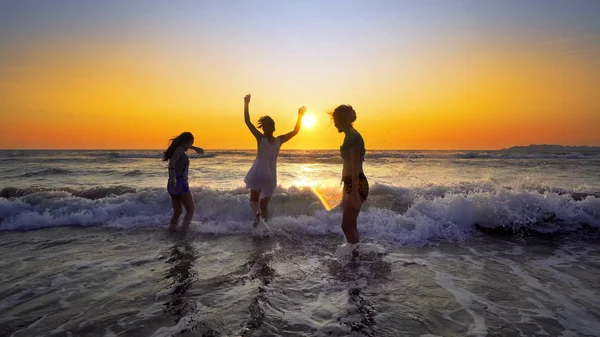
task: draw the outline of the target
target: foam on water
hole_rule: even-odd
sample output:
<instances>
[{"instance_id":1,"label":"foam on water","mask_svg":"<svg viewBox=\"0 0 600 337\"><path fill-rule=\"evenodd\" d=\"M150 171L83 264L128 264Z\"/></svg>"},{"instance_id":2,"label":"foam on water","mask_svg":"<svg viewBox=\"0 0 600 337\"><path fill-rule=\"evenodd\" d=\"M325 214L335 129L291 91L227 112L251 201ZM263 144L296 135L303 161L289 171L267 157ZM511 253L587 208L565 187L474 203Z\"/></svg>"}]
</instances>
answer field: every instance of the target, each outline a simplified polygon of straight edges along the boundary
<instances>
[{"instance_id":1,"label":"foam on water","mask_svg":"<svg viewBox=\"0 0 600 337\"><path fill-rule=\"evenodd\" d=\"M65 175L72 174L72 172L68 170L57 168L47 168L49 169L44 169L36 171L25 173L19 176L20 177L43 177L57 175Z\"/></svg>"},{"instance_id":2,"label":"foam on water","mask_svg":"<svg viewBox=\"0 0 600 337\"><path fill-rule=\"evenodd\" d=\"M306 217L316 222L317 216L276 216L270 225L275 234L269 238L205 235L198 237L180 237L156 231L123 231L96 229L63 228L35 233L4 233L5 243L2 247L8 272L1 278L8 284L14 283L9 275L19 274L22 280L18 288L8 287L0 300L0 311L6 310L0 323L15 321L8 335L22 336L47 334L168 336L181 334L243 336L257 335L366 336L529 336L538 335L561 336L592 335L600 328L594 319L600 303L597 299L598 251L593 242L583 243L575 234L552 239L566 244L554 245L545 238L531 238L532 243L479 236L467 246L448 244L419 248L391 246L373 242L339 245L343 237L299 237L285 224L295 219L301 225ZM339 214L320 211L339 221ZM194 226L201 232L206 224L197 222ZM30 266L16 274L21 262ZM291 239L281 235L276 231L284 231ZM536 247L535 242L544 242L544 246ZM353 261L355 248L359 253ZM306 234L306 229L294 228ZM251 219L245 225L251 228Z\"/></svg>"},{"instance_id":3,"label":"foam on water","mask_svg":"<svg viewBox=\"0 0 600 337\"><path fill-rule=\"evenodd\" d=\"M487 328L485 323L485 319L476 313L471 308L472 304L475 299L475 296L467 290L454 286L454 283L450 275L437 271L436 270L435 275L436 283L448 291L455 297L456 301L473 319L473 323L469 325L467 336L487 336Z\"/></svg>"},{"instance_id":4,"label":"foam on water","mask_svg":"<svg viewBox=\"0 0 600 337\"><path fill-rule=\"evenodd\" d=\"M600 198L592 196L574 198L571 194L523 189L507 189L483 183L479 184L409 188L374 184L371 195L359 217L360 234L365 238L385 243L403 245L422 245L442 241L460 241L468 238L477 226L493 229L521 230L525 229L545 233L569 233L585 227L600 228ZM169 220L171 213L169 196L161 189L154 188L135 190L124 187L114 187L115 191L101 188L95 190L104 197L83 191L55 190L32 190L18 197L0 198L0 230L9 231L16 230L23 231L42 228L73 225L98 226L127 229L139 228L162 229ZM328 212L310 188L279 188L271 203L272 218L268 224L268 233L276 235L289 235L293 233L312 235L340 234L341 213L338 208ZM225 235L252 233L252 215L249 210L247 193L245 189L221 190L206 188L192 188L197 208L192 229L199 232Z\"/></svg>"},{"instance_id":5,"label":"foam on water","mask_svg":"<svg viewBox=\"0 0 600 337\"><path fill-rule=\"evenodd\" d=\"M570 294L565 294L563 288L559 288L552 282L543 282L537 274L532 274L521 266L513 261L499 257L494 257L493 259L508 266L514 274L519 276L519 278L525 281L526 286L534 292L538 298L537 299L529 298L527 299L537 308L529 310L535 312L535 316L556 319L566 330L562 336L591 335L595 335L600 329L600 325L595 314L589 312L580 302L590 301L598 306L598 302L595 298L596 294L581 289L579 284L575 284L568 282L569 286L575 286L575 291ZM552 312L558 304L560 315L556 315ZM556 270L551 270L552 275L557 276ZM558 274L559 279L567 276ZM524 320L526 320L528 315L524 315ZM544 269L551 269L547 265ZM591 293L593 297L588 297ZM539 264L539 262L533 264Z\"/></svg>"},{"instance_id":6,"label":"foam on water","mask_svg":"<svg viewBox=\"0 0 600 337\"><path fill-rule=\"evenodd\" d=\"M142 151L138 152L132 151L127 151L125 152L110 152L108 157L124 159L140 159L145 158L160 159L164 158L162 152L158 151L155 152L151 151ZM216 156L216 153L206 153L202 155L194 155L194 157L201 158L212 158Z\"/></svg>"}]
</instances>

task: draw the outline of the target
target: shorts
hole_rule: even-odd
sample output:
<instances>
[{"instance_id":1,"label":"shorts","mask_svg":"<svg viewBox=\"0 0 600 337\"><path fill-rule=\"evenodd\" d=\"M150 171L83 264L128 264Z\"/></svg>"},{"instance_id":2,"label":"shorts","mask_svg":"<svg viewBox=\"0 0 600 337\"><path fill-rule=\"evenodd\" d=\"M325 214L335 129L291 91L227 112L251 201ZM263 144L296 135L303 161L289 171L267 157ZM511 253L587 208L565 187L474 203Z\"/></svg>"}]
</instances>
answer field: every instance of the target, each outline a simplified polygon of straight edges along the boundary
<instances>
[{"instance_id":1,"label":"shorts","mask_svg":"<svg viewBox=\"0 0 600 337\"><path fill-rule=\"evenodd\" d=\"M171 179L170 177L167 185L167 189L168 193L172 196L180 196L182 195L190 192L190 190L187 177L178 177L176 181L176 185L175 186L171 186Z\"/></svg>"},{"instance_id":2,"label":"shorts","mask_svg":"<svg viewBox=\"0 0 600 337\"><path fill-rule=\"evenodd\" d=\"M367 178L362 171L359 175L358 184L358 192L359 196L363 202L366 201L369 194L369 186ZM352 176L345 176L341 178L344 185L344 193L349 194L352 192Z\"/></svg>"}]
</instances>

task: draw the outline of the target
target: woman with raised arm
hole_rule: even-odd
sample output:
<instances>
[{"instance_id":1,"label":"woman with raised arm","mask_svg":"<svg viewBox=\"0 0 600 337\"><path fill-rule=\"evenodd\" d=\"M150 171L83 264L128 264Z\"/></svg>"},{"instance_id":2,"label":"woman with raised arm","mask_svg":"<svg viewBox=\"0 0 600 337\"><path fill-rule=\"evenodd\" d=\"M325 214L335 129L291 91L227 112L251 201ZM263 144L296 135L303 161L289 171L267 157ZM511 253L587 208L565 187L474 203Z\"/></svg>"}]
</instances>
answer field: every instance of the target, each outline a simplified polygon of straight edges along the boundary
<instances>
[{"instance_id":1,"label":"woman with raised arm","mask_svg":"<svg viewBox=\"0 0 600 337\"><path fill-rule=\"evenodd\" d=\"M257 142L257 156L253 163L244 180L247 188L250 188L250 206L255 216L254 225L256 227L262 216L265 220L269 218L268 209L268 203L277 185L277 159L281 145L295 136L300 130L302 118L306 110L304 106L298 109L298 118L294 130L286 134L276 137L273 134L275 130L275 123L271 117L267 116L260 117L258 121L258 128L262 128L263 134L251 123L249 112L249 106L251 95L249 94L244 97L244 117L246 125L254 136Z\"/></svg>"},{"instance_id":2,"label":"woman with raised arm","mask_svg":"<svg viewBox=\"0 0 600 337\"><path fill-rule=\"evenodd\" d=\"M186 210L186 214L184 217L182 226L185 231L188 228L195 210L193 197L188 184L189 159L186 153L187 149L192 149L201 155L204 154L204 149L193 146L194 140L194 136L189 132L184 132L178 136L171 139L169 147L163 153L163 161L168 161L168 169L169 177L167 186L167 190L171 198L173 209L173 215L170 222L169 230L175 231L179 218L182 213L182 204Z\"/></svg>"},{"instance_id":3,"label":"woman with raised arm","mask_svg":"<svg viewBox=\"0 0 600 337\"><path fill-rule=\"evenodd\" d=\"M354 244L359 242L359 236L357 228L357 218L360 212L362 205L367 199L369 192L369 185L366 177L363 171L363 163L366 150L363 138L357 130L353 127L353 122L357 119L356 113L351 105L341 105L336 108L332 114L335 126L339 133L344 132L345 134L344 142L340 148L340 152L343 162L342 181L344 185L344 190L342 202L343 213L342 222L342 229L346 237L347 242Z\"/></svg>"}]
</instances>

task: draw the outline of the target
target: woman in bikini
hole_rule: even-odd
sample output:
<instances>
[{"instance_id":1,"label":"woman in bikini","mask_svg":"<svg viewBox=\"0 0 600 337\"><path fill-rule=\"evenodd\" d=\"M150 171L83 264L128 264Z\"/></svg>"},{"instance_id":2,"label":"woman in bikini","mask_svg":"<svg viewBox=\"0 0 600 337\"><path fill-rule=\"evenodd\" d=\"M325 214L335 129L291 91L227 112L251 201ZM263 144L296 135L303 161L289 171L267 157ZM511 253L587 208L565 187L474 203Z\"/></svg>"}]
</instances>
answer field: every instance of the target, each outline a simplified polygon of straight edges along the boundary
<instances>
[{"instance_id":1,"label":"woman in bikini","mask_svg":"<svg viewBox=\"0 0 600 337\"><path fill-rule=\"evenodd\" d=\"M251 95L249 94L244 97L244 116L246 125L254 136L257 142L257 156L253 163L244 180L247 188L250 188L250 206L255 216L254 225L255 227L262 217L268 220L268 203L277 185L277 159L281 145L295 136L300 130L302 118L306 110L305 106L298 109L298 118L294 130L286 134L276 137L273 134L275 130L275 123L271 117L267 116L260 117L258 121L258 128L262 128L263 134L251 123L249 112L249 106Z\"/></svg>"},{"instance_id":2,"label":"woman in bikini","mask_svg":"<svg viewBox=\"0 0 600 337\"><path fill-rule=\"evenodd\" d=\"M366 150L363 138L357 130L353 127L353 122L357 119L356 113L350 105L341 105L336 108L332 114L335 126L339 133L344 132L345 134L344 142L340 148L340 152L343 162L342 181L344 185L344 190L342 202L343 213L342 222L342 229L346 237L348 243L354 244L359 242L359 236L357 228L357 219L362 205L367 199L369 192L369 187L367 179L363 171L363 163Z\"/></svg>"}]
</instances>

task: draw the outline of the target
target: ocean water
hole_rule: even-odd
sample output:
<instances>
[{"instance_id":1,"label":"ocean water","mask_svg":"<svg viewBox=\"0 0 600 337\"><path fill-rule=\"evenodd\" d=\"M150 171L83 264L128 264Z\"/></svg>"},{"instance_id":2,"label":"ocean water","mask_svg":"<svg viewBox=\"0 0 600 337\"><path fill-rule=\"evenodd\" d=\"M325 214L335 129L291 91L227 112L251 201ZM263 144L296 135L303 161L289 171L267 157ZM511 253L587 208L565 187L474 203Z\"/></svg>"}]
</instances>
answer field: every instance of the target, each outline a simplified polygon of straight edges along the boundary
<instances>
[{"instance_id":1,"label":"ocean water","mask_svg":"<svg viewBox=\"0 0 600 337\"><path fill-rule=\"evenodd\" d=\"M169 234L165 230L172 209L165 189L167 170L159 151L0 151L0 336L484 336L600 336L600 235L600 153L513 153L509 151L368 151L364 167L372 189L358 220L361 239L358 259L351 259L351 246L344 245L339 208L341 159L336 151L282 151L279 159L279 185L270 205L272 219L260 230L254 229L243 178L254 157L254 151L209 151L203 156L191 154L190 183L197 208L189 234Z\"/></svg>"}]
</instances>

